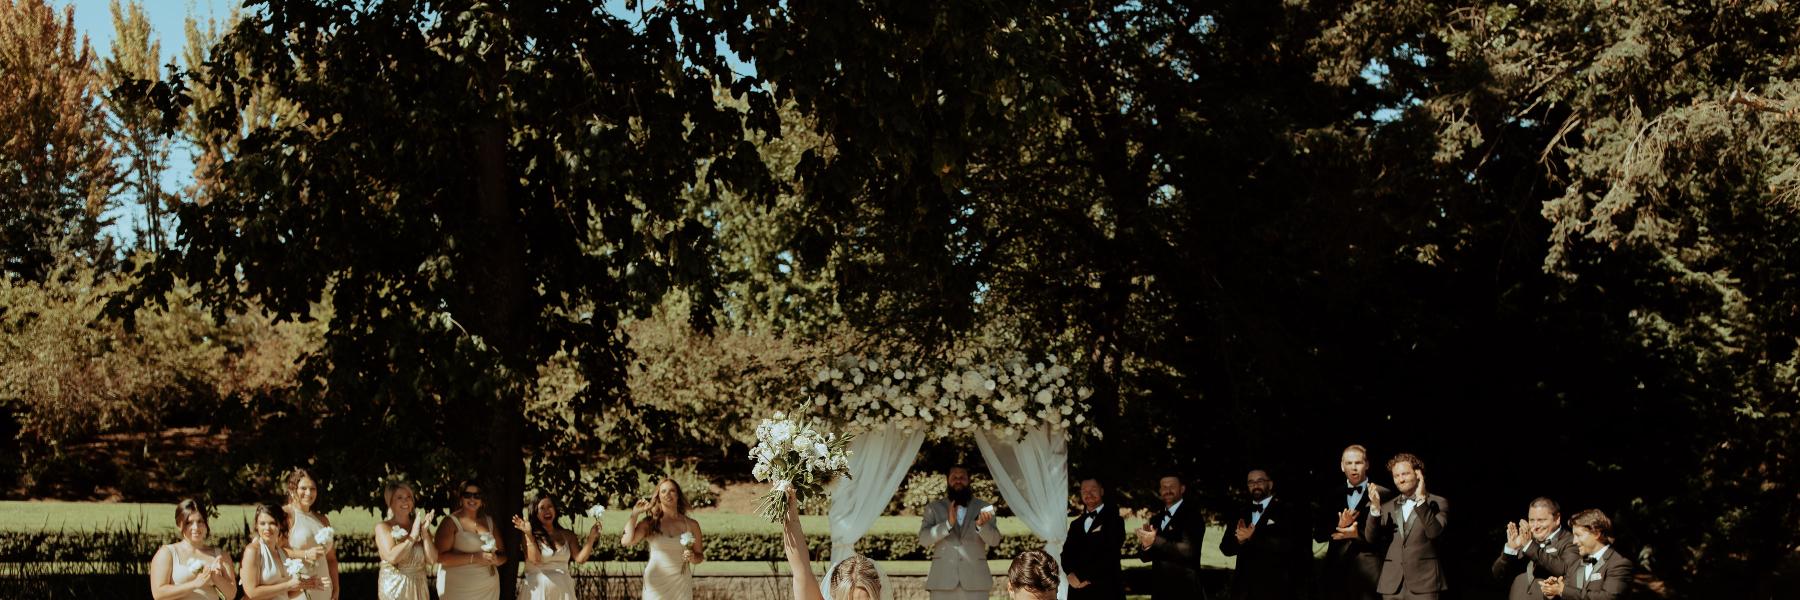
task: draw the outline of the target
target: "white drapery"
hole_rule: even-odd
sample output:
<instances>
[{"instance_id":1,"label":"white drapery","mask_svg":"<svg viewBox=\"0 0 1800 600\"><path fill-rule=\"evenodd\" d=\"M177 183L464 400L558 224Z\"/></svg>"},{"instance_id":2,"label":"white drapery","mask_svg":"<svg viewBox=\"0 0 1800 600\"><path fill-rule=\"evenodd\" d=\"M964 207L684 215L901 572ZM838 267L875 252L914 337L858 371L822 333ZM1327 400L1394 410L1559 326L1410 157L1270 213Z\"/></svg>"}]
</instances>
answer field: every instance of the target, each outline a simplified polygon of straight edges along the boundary
<instances>
[{"instance_id":1,"label":"white drapery","mask_svg":"<svg viewBox=\"0 0 1800 600\"><path fill-rule=\"evenodd\" d=\"M850 444L850 479L839 479L834 485L829 513L831 545L831 564L835 565L854 554L854 546L883 513L903 482L921 447L925 436L925 430L904 430L893 423L859 435Z\"/></svg>"},{"instance_id":2,"label":"white drapery","mask_svg":"<svg viewBox=\"0 0 1800 600\"><path fill-rule=\"evenodd\" d=\"M1067 444L1062 433L1044 425L1027 433L1017 441L1000 439L985 431L978 432L976 439L979 450L1003 497L1013 512L1035 535L1044 540L1044 551L1061 563L1061 550L1066 540L1069 486L1067 468ZM1059 586L1058 598L1067 598L1067 583L1065 579Z\"/></svg>"}]
</instances>

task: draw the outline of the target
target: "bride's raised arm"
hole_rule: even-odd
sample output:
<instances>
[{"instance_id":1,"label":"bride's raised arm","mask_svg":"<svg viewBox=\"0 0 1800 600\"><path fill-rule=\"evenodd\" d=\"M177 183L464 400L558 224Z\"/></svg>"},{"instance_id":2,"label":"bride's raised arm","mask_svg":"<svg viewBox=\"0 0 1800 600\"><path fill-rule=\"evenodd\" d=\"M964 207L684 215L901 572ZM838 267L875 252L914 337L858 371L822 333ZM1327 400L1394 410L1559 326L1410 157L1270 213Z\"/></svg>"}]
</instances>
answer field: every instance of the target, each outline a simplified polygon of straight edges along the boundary
<instances>
[{"instance_id":1,"label":"bride's raised arm","mask_svg":"<svg viewBox=\"0 0 1800 600\"><path fill-rule=\"evenodd\" d=\"M818 580L814 578L811 570L809 549L797 512L798 501L793 490L789 490L786 515L783 526L783 543L785 552L792 574L792 596L799 600L823 600Z\"/></svg>"}]
</instances>

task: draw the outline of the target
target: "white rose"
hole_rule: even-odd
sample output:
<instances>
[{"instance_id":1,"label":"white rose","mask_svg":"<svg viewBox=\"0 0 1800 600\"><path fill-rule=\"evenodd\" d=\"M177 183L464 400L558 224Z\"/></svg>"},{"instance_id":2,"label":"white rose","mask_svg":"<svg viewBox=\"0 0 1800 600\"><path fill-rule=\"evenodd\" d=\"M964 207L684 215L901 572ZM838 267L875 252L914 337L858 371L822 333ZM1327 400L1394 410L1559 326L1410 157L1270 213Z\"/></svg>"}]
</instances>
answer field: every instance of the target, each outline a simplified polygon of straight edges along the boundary
<instances>
[{"instance_id":1,"label":"white rose","mask_svg":"<svg viewBox=\"0 0 1800 600\"><path fill-rule=\"evenodd\" d=\"M334 529L330 527L325 527L315 532L313 537L314 542L322 546L330 545L334 539L335 533Z\"/></svg>"},{"instance_id":2,"label":"white rose","mask_svg":"<svg viewBox=\"0 0 1800 600\"><path fill-rule=\"evenodd\" d=\"M753 466L752 473L753 477L759 481L766 481L768 477L770 469L769 464L760 462Z\"/></svg>"},{"instance_id":3,"label":"white rose","mask_svg":"<svg viewBox=\"0 0 1800 600\"><path fill-rule=\"evenodd\" d=\"M188 559L184 566L187 570L193 574L197 574L203 571L207 568L207 563L198 558Z\"/></svg>"},{"instance_id":4,"label":"white rose","mask_svg":"<svg viewBox=\"0 0 1800 600\"><path fill-rule=\"evenodd\" d=\"M896 369L893 374L893 378L897 380L902 380L906 379L908 375L904 370Z\"/></svg>"},{"instance_id":5,"label":"white rose","mask_svg":"<svg viewBox=\"0 0 1800 600\"><path fill-rule=\"evenodd\" d=\"M494 537L490 534L485 532L479 534L481 545L480 549L484 552L494 552L497 548L497 543Z\"/></svg>"},{"instance_id":6,"label":"white rose","mask_svg":"<svg viewBox=\"0 0 1800 600\"><path fill-rule=\"evenodd\" d=\"M901 412L905 417L913 417L918 414L916 408L911 404L907 404L902 407Z\"/></svg>"},{"instance_id":7,"label":"white rose","mask_svg":"<svg viewBox=\"0 0 1800 600\"><path fill-rule=\"evenodd\" d=\"M596 520L602 519L605 512L605 506L598 504L596 504L587 509L586 514L589 517Z\"/></svg>"}]
</instances>

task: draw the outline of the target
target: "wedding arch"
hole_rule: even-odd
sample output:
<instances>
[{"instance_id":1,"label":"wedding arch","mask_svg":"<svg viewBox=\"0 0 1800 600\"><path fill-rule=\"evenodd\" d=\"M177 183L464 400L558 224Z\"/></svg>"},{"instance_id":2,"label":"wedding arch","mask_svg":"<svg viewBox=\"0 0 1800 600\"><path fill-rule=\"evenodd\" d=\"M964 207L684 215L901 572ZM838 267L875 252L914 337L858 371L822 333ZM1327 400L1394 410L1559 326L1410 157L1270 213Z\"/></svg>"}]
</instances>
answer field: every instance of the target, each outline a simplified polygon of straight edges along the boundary
<instances>
[{"instance_id":1,"label":"wedding arch","mask_svg":"<svg viewBox=\"0 0 1800 600\"><path fill-rule=\"evenodd\" d=\"M832 566L853 555L855 545L886 510L926 439L973 438L1005 502L1059 563L1066 536L1068 503L1068 442L1070 434L1101 436L1084 412L1090 389L1076 384L1075 371L1052 355L1036 359L1019 352L965 353L934 365L897 357L842 356L815 371L809 391L808 411L854 434L849 462L850 479L839 479L832 488L829 515ZM1066 597L1066 581L1058 597Z\"/></svg>"}]
</instances>

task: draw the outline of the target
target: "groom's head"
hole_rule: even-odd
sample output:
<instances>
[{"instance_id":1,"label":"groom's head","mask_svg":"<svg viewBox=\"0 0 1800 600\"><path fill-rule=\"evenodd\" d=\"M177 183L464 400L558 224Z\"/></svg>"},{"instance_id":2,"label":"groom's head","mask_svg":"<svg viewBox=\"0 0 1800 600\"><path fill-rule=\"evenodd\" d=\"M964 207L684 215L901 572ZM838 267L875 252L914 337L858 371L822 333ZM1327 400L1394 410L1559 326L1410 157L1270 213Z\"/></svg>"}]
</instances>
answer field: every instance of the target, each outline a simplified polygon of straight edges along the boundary
<instances>
[{"instance_id":1,"label":"groom's head","mask_svg":"<svg viewBox=\"0 0 1800 600\"><path fill-rule=\"evenodd\" d=\"M970 500L972 495L970 487L970 473L967 467L959 464L951 466L946 472L946 484L947 494L949 498L959 504L966 504Z\"/></svg>"}]
</instances>

